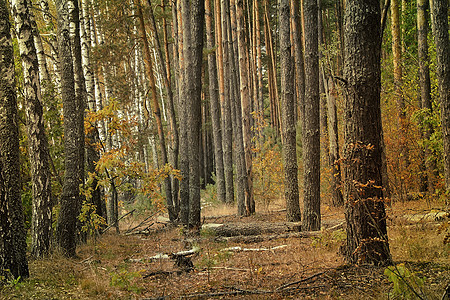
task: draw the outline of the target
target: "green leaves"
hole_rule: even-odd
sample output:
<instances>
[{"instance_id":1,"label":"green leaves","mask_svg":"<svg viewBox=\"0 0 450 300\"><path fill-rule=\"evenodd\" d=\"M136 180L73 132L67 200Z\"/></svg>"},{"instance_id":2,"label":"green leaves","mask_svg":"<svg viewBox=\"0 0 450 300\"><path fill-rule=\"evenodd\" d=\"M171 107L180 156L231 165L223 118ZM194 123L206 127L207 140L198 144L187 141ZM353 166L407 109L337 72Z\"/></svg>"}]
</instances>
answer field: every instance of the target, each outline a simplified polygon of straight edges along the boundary
<instances>
[{"instance_id":1,"label":"green leaves","mask_svg":"<svg viewBox=\"0 0 450 300\"><path fill-rule=\"evenodd\" d=\"M389 294L394 297L401 297L404 299L421 299L420 292L424 284L424 279L419 277L416 273L412 272L406 267L404 263L402 263L395 266L390 266L385 269L384 274L387 276L389 281L393 283L393 291Z\"/></svg>"}]
</instances>

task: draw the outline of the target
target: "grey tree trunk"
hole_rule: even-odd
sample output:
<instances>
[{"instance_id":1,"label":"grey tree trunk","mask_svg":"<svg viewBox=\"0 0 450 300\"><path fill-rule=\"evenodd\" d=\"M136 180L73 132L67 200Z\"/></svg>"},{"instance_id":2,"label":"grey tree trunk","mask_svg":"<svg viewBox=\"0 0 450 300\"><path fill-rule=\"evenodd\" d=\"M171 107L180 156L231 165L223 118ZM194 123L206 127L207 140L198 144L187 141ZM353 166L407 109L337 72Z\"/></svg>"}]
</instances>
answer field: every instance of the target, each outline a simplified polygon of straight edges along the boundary
<instances>
[{"instance_id":1,"label":"grey tree trunk","mask_svg":"<svg viewBox=\"0 0 450 300\"><path fill-rule=\"evenodd\" d=\"M295 113L296 109L294 79L294 60L291 53L290 28L290 5L289 0L281 0L279 9L280 13L279 23L280 25L280 46L281 80L281 111L282 123L281 121L283 142L282 146L283 152L284 183L285 187L286 213L287 221L293 222L297 222L301 220L301 213L299 203L298 172L298 167L296 149L296 134Z\"/></svg>"},{"instance_id":2,"label":"grey tree trunk","mask_svg":"<svg viewBox=\"0 0 450 300\"><path fill-rule=\"evenodd\" d=\"M386 217L382 187L382 156L380 94L381 86L381 60L380 3L376 0L347 0L345 15L345 64L344 73L346 84L345 88L346 96L344 112L345 127L344 138L344 163L345 169L344 194L346 213L347 233L346 257L349 263L383 265L391 262L386 225Z\"/></svg>"},{"instance_id":3,"label":"grey tree trunk","mask_svg":"<svg viewBox=\"0 0 450 300\"><path fill-rule=\"evenodd\" d=\"M49 166L49 160L48 143L44 125L39 76L39 64L34 43L31 10L31 1L27 0L14 0L12 3L12 12L15 22L20 55L21 55L24 80L24 98L27 126L27 131L32 180L33 202L31 233L32 242L31 245L31 255L35 257L42 257L48 254L50 246L52 218L52 209L51 178Z\"/></svg>"},{"instance_id":4,"label":"grey tree trunk","mask_svg":"<svg viewBox=\"0 0 450 300\"><path fill-rule=\"evenodd\" d=\"M57 0L56 4L58 16L58 38L59 70L61 81L61 95L63 103L64 127L65 165L64 181L60 205L61 205L56 229L57 241L66 256L73 257L76 253L77 217L79 214L81 203L81 199L79 187L82 182L81 166L84 162L80 160L80 146L83 147L85 142L81 140L80 126L79 122L81 119L79 109L75 92L74 73L69 26L69 15L68 2L61 0Z\"/></svg>"},{"instance_id":5,"label":"grey tree trunk","mask_svg":"<svg viewBox=\"0 0 450 300\"><path fill-rule=\"evenodd\" d=\"M23 222L23 211L20 190L19 130L18 127L18 113L17 109L14 62L14 55L10 31L9 16L6 1L1 0L0 3L0 275L8 279L25 278L29 276L28 264L26 254L27 247L26 242L26 234ZM13 278L9 278L12 274Z\"/></svg>"},{"instance_id":6,"label":"grey tree trunk","mask_svg":"<svg viewBox=\"0 0 450 300\"><path fill-rule=\"evenodd\" d=\"M440 102L441 106L441 122L443 139L444 173L446 190L450 192L450 50L448 18L448 0L433 0L432 15L432 21L434 29L433 35L436 47L437 69Z\"/></svg>"},{"instance_id":7,"label":"grey tree trunk","mask_svg":"<svg viewBox=\"0 0 450 300\"><path fill-rule=\"evenodd\" d=\"M316 0L304 0L305 28L305 79L304 124L304 150L303 154L304 166L304 201L303 224L302 230L320 230L321 223L320 206L320 147L319 100L319 75L318 52L318 32L317 28L318 22L317 13L318 9Z\"/></svg>"},{"instance_id":8,"label":"grey tree trunk","mask_svg":"<svg viewBox=\"0 0 450 300\"><path fill-rule=\"evenodd\" d=\"M222 133L219 97L218 88L217 71L216 58L215 53L211 51L208 55L209 91L210 103L210 108L214 145L215 168L216 178L217 198L222 204L226 199L225 180L223 160ZM211 5L210 0L206 0L205 5L206 32L207 44L207 49L213 49L215 45L213 29Z\"/></svg>"},{"instance_id":9,"label":"grey tree trunk","mask_svg":"<svg viewBox=\"0 0 450 300\"><path fill-rule=\"evenodd\" d=\"M189 152L189 226L197 229L201 226L200 213L200 148L201 106L201 76L203 36L204 0L194 0L191 2L188 0L183 0L181 9L183 17L183 49L185 68L185 79L189 79L189 83L185 83L185 97L186 113L188 130L187 137Z\"/></svg>"}]
</instances>

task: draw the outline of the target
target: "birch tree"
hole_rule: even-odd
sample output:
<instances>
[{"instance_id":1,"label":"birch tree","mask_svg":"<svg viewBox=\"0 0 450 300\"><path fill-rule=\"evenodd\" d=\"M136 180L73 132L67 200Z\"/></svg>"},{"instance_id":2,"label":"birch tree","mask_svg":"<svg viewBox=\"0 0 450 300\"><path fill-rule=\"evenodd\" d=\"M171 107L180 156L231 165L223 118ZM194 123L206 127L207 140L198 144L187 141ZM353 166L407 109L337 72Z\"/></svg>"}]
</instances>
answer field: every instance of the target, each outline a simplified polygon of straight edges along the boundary
<instances>
[{"instance_id":1,"label":"birch tree","mask_svg":"<svg viewBox=\"0 0 450 300\"><path fill-rule=\"evenodd\" d=\"M39 64L35 47L32 23L31 1L27 0L14 0L12 3L12 12L15 22L20 55L22 62L24 81L24 98L27 126L28 143L31 168L33 199L32 205L31 248L31 254L35 257L42 257L48 254L50 246L52 219L52 207L51 176L49 166L49 158L48 143L44 125L42 101L40 88L39 75Z\"/></svg>"},{"instance_id":2,"label":"birch tree","mask_svg":"<svg viewBox=\"0 0 450 300\"><path fill-rule=\"evenodd\" d=\"M0 275L8 279L13 280L17 278L25 278L29 276L28 264L26 254L27 247L26 242L26 233L23 222L23 210L20 189L19 131L18 124L18 114L16 96L14 61L14 53L10 31L9 14L6 1L0 0Z\"/></svg>"}]
</instances>

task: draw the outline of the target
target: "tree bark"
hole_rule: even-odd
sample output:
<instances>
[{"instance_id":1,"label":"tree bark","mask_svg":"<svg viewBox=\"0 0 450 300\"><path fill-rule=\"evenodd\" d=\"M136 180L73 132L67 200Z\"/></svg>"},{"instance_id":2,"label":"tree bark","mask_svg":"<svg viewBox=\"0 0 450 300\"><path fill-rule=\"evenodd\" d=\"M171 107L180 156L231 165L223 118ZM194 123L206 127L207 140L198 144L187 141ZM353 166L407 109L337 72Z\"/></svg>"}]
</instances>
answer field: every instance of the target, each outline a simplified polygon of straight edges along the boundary
<instances>
[{"instance_id":1,"label":"tree bark","mask_svg":"<svg viewBox=\"0 0 450 300\"><path fill-rule=\"evenodd\" d=\"M437 69L441 114L441 121L443 140L443 153L444 171L445 185L447 192L450 191L450 50L448 18L448 0L434 0L432 10L432 22L434 26L434 32L433 34L436 47Z\"/></svg>"},{"instance_id":2,"label":"tree bark","mask_svg":"<svg viewBox=\"0 0 450 300\"><path fill-rule=\"evenodd\" d=\"M186 93L185 95L186 99L187 123L189 129L188 134L189 160L189 225L194 228L199 228L201 224L200 215L200 159L199 155L200 147L199 143L200 139L201 115L201 88L202 82L201 78L202 62L203 34L204 0L182 0L183 29L183 38L184 46L183 50L185 63L185 80L189 78L189 84L185 84Z\"/></svg>"},{"instance_id":3,"label":"tree bark","mask_svg":"<svg viewBox=\"0 0 450 300\"><path fill-rule=\"evenodd\" d=\"M305 0L304 4L305 16L305 94L304 139L304 150L303 154L304 166L304 201L303 224L304 230L320 230L321 223L320 206L320 147L319 100L319 72L318 55L317 0Z\"/></svg>"},{"instance_id":4,"label":"tree bark","mask_svg":"<svg viewBox=\"0 0 450 300\"><path fill-rule=\"evenodd\" d=\"M81 140L80 123L81 118L78 104L76 100L74 76L74 69L69 28L69 20L70 22L68 3L61 0L57 0L56 4L58 16L58 38L59 70L61 81L61 95L63 102L64 130L65 165L64 182L62 194L60 202L60 209L56 231L57 241L66 256L72 257L76 255L77 217L79 213L81 205L81 198L79 187L82 182L81 166L83 163L80 159L80 147L84 147L84 141Z\"/></svg>"},{"instance_id":5,"label":"tree bark","mask_svg":"<svg viewBox=\"0 0 450 300\"><path fill-rule=\"evenodd\" d=\"M251 214L255 212L255 202L253 192L252 147L251 119L252 119L251 111L249 80L248 68L249 60L248 53L249 49L245 35L245 28L244 5L243 0L236 0L236 9L238 49L239 63L240 87L242 119L242 125L243 141L245 161L244 172L246 172L246 178L247 180L245 193L247 214Z\"/></svg>"},{"instance_id":6,"label":"tree bark","mask_svg":"<svg viewBox=\"0 0 450 300\"><path fill-rule=\"evenodd\" d=\"M52 218L52 207L51 176L49 166L49 160L48 143L44 125L41 93L39 79L39 64L33 38L32 18L30 9L32 4L27 0L12 0L13 11L13 15L15 22L20 54L22 61L24 81L25 108L26 114L28 143L31 168L32 185L33 195L33 207L31 233L32 242L31 245L31 255L35 257L42 257L48 254L50 246Z\"/></svg>"},{"instance_id":7,"label":"tree bark","mask_svg":"<svg viewBox=\"0 0 450 300\"><path fill-rule=\"evenodd\" d=\"M382 188L381 166L382 166L380 93L381 87L381 59L380 3L376 0L347 0L345 15L345 66L344 73L346 84L345 116L344 155L345 171L344 194L346 212L347 232L347 240L346 255L348 262L356 264L366 263L378 265L386 264L391 262L386 225L386 216Z\"/></svg>"},{"instance_id":8,"label":"tree bark","mask_svg":"<svg viewBox=\"0 0 450 300\"><path fill-rule=\"evenodd\" d=\"M281 97L282 103L281 107L283 144L282 144L284 176L284 185L286 205L287 212L286 213L287 221L296 222L301 220L301 213L299 203L298 176L298 167L296 149L296 132L295 115L296 105L295 101L294 75L294 67L291 49L290 32L290 7L289 0L281 0L279 9L280 13L279 20L280 32L281 93Z\"/></svg>"},{"instance_id":9,"label":"tree bark","mask_svg":"<svg viewBox=\"0 0 450 300\"><path fill-rule=\"evenodd\" d=\"M20 190L20 175L18 114L16 96L14 61L14 55L12 41L10 33L9 15L6 1L1 0L0 3L0 275L8 279L13 280L19 277L24 278L29 276L28 264L26 254L26 233L23 222L23 211Z\"/></svg>"}]
</instances>

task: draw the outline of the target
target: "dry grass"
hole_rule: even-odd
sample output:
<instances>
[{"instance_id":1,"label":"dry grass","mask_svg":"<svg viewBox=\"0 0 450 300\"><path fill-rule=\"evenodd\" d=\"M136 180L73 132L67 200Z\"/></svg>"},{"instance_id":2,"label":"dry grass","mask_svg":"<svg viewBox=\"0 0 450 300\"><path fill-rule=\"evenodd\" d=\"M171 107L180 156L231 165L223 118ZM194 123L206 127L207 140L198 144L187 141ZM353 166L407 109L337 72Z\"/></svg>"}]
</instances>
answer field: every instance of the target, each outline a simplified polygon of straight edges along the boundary
<instances>
[{"instance_id":1,"label":"dry grass","mask_svg":"<svg viewBox=\"0 0 450 300\"><path fill-rule=\"evenodd\" d=\"M180 228L155 224L149 234L127 236L110 233L79 247L77 259L67 259L56 254L46 259L30 262L31 278L15 285L10 283L0 289L0 299L141 299L163 297L174 299L188 295L210 294L202 299L214 297L224 299L295 299L300 298L323 299L387 299L393 287L383 274L384 268L364 267L346 267L343 258L338 253L345 236L345 231L325 232L313 238L282 238L250 244L215 242L214 236L204 235L187 239ZM408 268L427 280L425 285L421 288L428 299L439 299L445 286L450 280L449 245L442 245L443 236L436 233L436 221L412 224L404 220L403 215L428 210L431 204L416 202L396 203L388 209L390 246L395 262L407 262ZM281 203L274 203L268 212L263 212L242 219L234 216L235 207L218 205L204 209L205 222L228 222L283 221L285 212L279 210ZM194 272L184 273L169 259L147 259L159 253L171 253L188 249L197 245L201 250L192 260L195 267ZM330 224L343 220L343 210L322 206L323 222ZM270 248L286 244L286 247L268 251L223 252L224 248L236 246L251 248ZM316 275L304 282L280 289L283 285ZM271 292L267 294L249 294L243 295L244 291L261 292ZM124 224L128 227L139 220L127 220ZM438 202L431 207L438 207ZM223 217L211 218L218 215Z\"/></svg>"}]
</instances>

